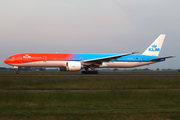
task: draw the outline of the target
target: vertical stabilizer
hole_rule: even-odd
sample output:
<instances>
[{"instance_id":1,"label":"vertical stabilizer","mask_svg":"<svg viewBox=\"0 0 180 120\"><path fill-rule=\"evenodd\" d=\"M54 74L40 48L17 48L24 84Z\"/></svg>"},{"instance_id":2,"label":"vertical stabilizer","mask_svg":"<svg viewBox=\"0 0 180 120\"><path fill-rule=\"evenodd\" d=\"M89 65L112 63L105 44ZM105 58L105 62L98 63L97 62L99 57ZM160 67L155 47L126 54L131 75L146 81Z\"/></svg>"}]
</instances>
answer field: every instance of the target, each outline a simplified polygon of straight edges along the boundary
<instances>
[{"instance_id":1,"label":"vertical stabilizer","mask_svg":"<svg viewBox=\"0 0 180 120\"><path fill-rule=\"evenodd\" d=\"M158 56L161 50L162 45L164 41L166 35L165 34L161 34L150 46L146 49L142 55L156 56Z\"/></svg>"}]
</instances>

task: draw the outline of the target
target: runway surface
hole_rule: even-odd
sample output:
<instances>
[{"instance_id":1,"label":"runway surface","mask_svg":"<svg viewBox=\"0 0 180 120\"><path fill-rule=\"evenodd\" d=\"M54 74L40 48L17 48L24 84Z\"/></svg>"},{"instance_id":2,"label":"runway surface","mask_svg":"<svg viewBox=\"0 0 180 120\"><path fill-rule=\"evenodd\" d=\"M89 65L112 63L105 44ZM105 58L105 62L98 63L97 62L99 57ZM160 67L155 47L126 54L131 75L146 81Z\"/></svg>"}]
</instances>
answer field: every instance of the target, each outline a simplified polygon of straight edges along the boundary
<instances>
[{"instance_id":1,"label":"runway surface","mask_svg":"<svg viewBox=\"0 0 180 120\"><path fill-rule=\"evenodd\" d=\"M104 92L119 91L143 91L141 92L145 91L143 92L150 91L180 91L180 89L123 89L119 90L0 90L0 92Z\"/></svg>"},{"instance_id":2,"label":"runway surface","mask_svg":"<svg viewBox=\"0 0 180 120\"><path fill-rule=\"evenodd\" d=\"M0 73L0 75L20 75L18 76L25 75L50 75L54 76L52 75L65 76L85 76L89 75L94 76L100 76L107 75L114 76L112 75L120 76L124 76L129 75L127 76L131 75L129 76L137 75L141 76L146 75L180 75L180 73L174 73L170 74L172 73L167 74L163 74L151 73L153 74L149 73L151 74L146 73L138 74L134 73L133 75L133 73L129 74L111 74L113 73L109 74L26 74L22 73L24 74L19 73L21 74L9 73Z\"/></svg>"},{"instance_id":3,"label":"runway surface","mask_svg":"<svg viewBox=\"0 0 180 120\"><path fill-rule=\"evenodd\" d=\"M147 75L180 75L180 72L174 71L130 71L114 72L103 72L101 71L97 74L83 74L80 72L58 72L54 71L56 72L43 71L45 72L41 71L36 71L38 72L30 71L20 71L19 74L15 74L17 73L14 71L0 71L0 75L20 75L18 76L25 75L50 75L54 76L52 75L59 76L90 76L88 75L93 76L100 76L104 75L113 76L111 75L120 76L125 76L129 75L127 76L140 75L138 76Z\"/></svg>"}]
</instances>

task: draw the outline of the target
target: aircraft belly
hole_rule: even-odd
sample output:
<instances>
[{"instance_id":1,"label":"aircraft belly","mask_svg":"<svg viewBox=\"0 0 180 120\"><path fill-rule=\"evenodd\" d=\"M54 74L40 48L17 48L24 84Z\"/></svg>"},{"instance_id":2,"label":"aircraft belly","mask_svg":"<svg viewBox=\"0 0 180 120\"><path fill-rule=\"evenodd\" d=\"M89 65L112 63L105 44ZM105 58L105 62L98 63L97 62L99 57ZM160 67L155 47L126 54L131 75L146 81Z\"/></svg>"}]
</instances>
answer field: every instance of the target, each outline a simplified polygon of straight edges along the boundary
<instances>
[{"instance_id":1,"label":"aircraft belly","mask_svg":"<svg viewBox=\"0 0 180 120\"><path fill-rule=\"evenodd\" d=\"M137 66L138 63L136 62L110 62L106 63L107 66L111 68L127 68Z\"/></svg>"},{"instance_id":2,"label":"aircraft belly","mask_svg":"<svg viewBox=\"0 0 180 120\"><path fill-rule=\"evenodd\" d=\"M21 63L17 63L9 64L13 66L24 67L66 67L66 65L67 61L38 61L34 62ZM101 68L128 68L141 66L146 65L148 65L156 62L103 62L102 65L98 66Z\"/></svg>"},{"instance_id":3,"label":"aircraft belly","mask_svg":"<svg viewBox=\"0 0 180 120\"><path fill-rule=\"evenodd\" d=\"M99 67L108 68L128 68L141 66L146 65L148 65L156 62L103 62L103 64Z\"/></svg>"},{"instance_id":4,"label":"aircraft belly","mask_svg":"<svg viewBox=\"0 0 180 120\"><path fill-rule=\"evenodd\" d=\"M27 67L65 67L66 65L66 61L38 61L34 62L30 62L24 63L19 63L11 64L12 66Z\"/></svg>"}]
</instances>

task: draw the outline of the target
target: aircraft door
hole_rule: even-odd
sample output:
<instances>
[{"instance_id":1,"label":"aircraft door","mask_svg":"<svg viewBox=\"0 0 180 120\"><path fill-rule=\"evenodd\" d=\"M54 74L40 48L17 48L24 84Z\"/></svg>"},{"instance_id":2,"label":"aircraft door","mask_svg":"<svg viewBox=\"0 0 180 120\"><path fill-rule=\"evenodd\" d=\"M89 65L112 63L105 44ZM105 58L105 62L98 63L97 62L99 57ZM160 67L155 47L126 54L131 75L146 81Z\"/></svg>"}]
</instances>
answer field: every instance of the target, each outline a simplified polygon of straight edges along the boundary
<instances>
[{"instance_id":1,"label":"aircraft door","mask_svg":"<svg viewBox=\"0 0 180 120\"><path fill-rule=\"evenodd\" d=\"M139 58L139 63L143 62L142 61L142 58Z\"/></svg>"},{"instance_id":2,"label":"aircraft door","mask_svg":"<svg viewBox=\"0 0 180 120\"><path fill-rule=\"evenodd\" d=\"M47 57L45 56L43 56L43 61L46 61L47 59Z\"/></svg>"},{"instance_id":3,"label":"aircraft door","mask_svg":"<svg viewBox=\"0 0 180 120\"><path fill-rule=\"evenodd\" d=\"M18 56L18 60L21 64L22 60L22 56Z\"/></svg>"},{"instance_id":4,"label":"aircraft door","mask_svg":"<svg viewBox=\"0 0 180 120\"><path fill-rule=\"evenodd\" d=\"M46 60L47 60L47 57L45 56L43 56L43 63L41 63L41 67L44 67L48 65L46 64L48 64Z\"/></svg>"}]
</instances>

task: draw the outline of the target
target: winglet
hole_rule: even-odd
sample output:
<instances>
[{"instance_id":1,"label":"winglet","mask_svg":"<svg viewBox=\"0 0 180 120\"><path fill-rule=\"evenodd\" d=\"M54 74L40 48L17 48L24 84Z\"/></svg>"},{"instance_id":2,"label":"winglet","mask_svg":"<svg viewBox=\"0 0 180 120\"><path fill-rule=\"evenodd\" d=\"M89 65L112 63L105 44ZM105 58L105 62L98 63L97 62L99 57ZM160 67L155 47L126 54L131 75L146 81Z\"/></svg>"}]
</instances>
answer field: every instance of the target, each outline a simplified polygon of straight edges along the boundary
<instances>
[{"instance_id":1,"label":"winglet","mask_svg":"<svg viewBox=\"0 0 180 120\"><path fill-rule=\"evenodd\" d=\"M132 54L136 54L140 52L138 52L132 52Z\"/></svg>"},{"instance_id":2,"label":"winglet","mask_svg":"<svg viewBox=\"0 0 180 120\"><path fill-rule=\"evenodd\" d=\"M156 56L158 56L161 50L162 45L164 41L166 35L165 34L161 34L150 46L146 49L142 55Z\"/></svg>"}]
</instances>

